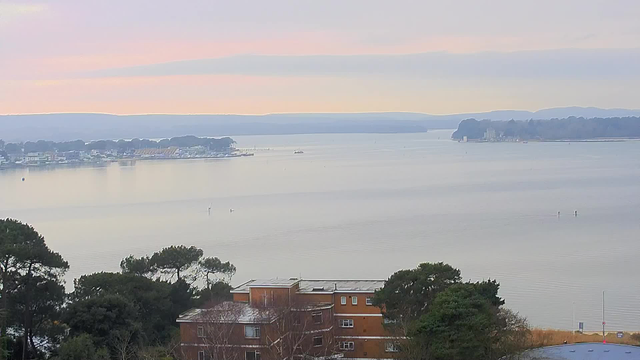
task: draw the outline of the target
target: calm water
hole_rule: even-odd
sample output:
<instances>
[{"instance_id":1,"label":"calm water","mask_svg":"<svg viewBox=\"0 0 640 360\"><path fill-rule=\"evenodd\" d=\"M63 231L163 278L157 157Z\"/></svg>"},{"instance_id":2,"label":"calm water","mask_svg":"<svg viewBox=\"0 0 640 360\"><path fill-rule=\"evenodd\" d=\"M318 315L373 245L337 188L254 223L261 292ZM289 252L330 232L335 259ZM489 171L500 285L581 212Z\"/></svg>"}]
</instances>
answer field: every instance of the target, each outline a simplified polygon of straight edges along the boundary
<instances>
[{"instance_id":1,"label":"calm water","mask_svg":"<svg viewBox=\"0 0 640 360\"><path fill-rule=\"evenodd\" d=\"M535 326L571 328L574 302L577 321L584 321L588 330L600 329L602 290L606 290L608 327L612 330L640 330L640 142L594 143L465 144L449 141L450 131L433 132L426 134L392 135L318 135L237 137L238 147L258 147L255 157L221 160L139 162L132 167L114 164L104 167L37 169L0 172L0 217L13 217L32 224L46 237L48 244L71 263L68 282L83 273L118 270L119 260L130 254L145 255L172 244L195 245L204 249L206 255L232 261L238 268L234 283L257 277L354 278L387 278L392 272L428 261L444 261L462 269L465 279L497 278L502 284L501 294L509 306L527 316ZM292 154L298 148L305 150L303 155ZM211 217L206 211L211 203Z\"/></svg>"}]
</instances>

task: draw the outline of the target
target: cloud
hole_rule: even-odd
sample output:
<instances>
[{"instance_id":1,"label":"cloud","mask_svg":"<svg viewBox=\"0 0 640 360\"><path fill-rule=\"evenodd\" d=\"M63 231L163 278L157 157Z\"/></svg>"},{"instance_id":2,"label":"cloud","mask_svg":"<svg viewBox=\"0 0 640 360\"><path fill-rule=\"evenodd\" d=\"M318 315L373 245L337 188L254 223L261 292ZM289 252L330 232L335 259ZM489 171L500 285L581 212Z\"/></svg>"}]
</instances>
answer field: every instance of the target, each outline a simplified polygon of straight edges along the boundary
<instances>
[{"instance_id":1,"label":"cloud","mask_svg":"<svg viewBox=\"0 0 640 360\"><path fill-rule=\"evenodd\" d=\"M10 21L21 16L30 14L43 12L47 10L48 6L45 4L39 4L35 3L31 4L14 2L0 2L0 24L9 22Z\"/></svg>"},{"instance_id":2,"label":"cloud","mask_svg":"<svg viewBox=\"0 0 640 360\"><path fill-rule=\"evenodd\" d=\"M573 38L572 40L576 43L584 42L584 41L596 38L598 37L598 35L594 33L590 33L588 34L587 34Z\"/></svg>"},{"instance_id":3,"label":"cloud","mask_svg":"<svg viewBox=\"0 0 640 360\"><path fill-rule=\"evenodd\" d=\"M450 78L522 78L583 79L626 78L640 77L640 49L606 49L598 50L576 49L510 52L486 52L470 54L455 54L439 52L396 55L328 55L294 56L244 55L211 59L189 60L100 70L81 74L81 77L128 77L151 76L202 75L221 74L259 76L332 76L340 77L359 76L380 76L445 79Z\"/></svg>"}]
</instances>

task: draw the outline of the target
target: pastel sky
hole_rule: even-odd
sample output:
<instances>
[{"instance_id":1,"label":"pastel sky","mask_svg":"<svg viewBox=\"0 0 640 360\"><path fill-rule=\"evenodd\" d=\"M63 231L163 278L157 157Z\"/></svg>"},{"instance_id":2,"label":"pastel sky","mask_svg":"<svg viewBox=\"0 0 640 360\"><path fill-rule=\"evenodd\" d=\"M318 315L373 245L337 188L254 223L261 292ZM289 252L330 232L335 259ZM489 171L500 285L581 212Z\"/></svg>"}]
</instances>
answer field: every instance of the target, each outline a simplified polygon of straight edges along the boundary
<instances>
[{"instance_id":1,"label":"pastel sky","mask_svg":"<svg viewBox=\"0 0 640 360\"><path fill-rule=\"evenodd\" d=\"M638 86L640 75L640 0L267 0L125 0L96 1L80 0L32 1L0 0L0 114L64 112L99 112L121 114L154 113L228 113L251 114L293 112L415 111L436 114L511 109L533 110L559 106L583 106L640 108Z\"/></svg>"}]
</instances>

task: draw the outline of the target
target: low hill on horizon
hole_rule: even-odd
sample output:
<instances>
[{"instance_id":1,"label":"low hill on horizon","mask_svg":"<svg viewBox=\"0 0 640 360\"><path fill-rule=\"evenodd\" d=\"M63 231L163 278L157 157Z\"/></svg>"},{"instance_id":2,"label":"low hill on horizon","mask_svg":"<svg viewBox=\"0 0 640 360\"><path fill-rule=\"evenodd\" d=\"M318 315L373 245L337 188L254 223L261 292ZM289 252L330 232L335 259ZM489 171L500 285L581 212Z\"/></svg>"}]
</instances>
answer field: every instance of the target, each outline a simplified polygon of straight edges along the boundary
<instances>
[{"instance_id":1,"label":"low hill on horizon","mask_svg":"<svg viewBox=\"0 0 640 360\"><path fill-rule=\"evenodd\" d=\"M70 113L14 115L0 115L0 138L8 142L44 140L58 141L133 138L162 138L186 135L205 136L270 135L326 133L408 133L423 132L433 129L456 129L462 120L471 119L500 121L533 119L540 120L571 117L598 118L640 116L640 110L616 109L603 109L591 107L565 107L545 109L537 111L501 110L486 112L441 115L407 112L333 113L268 114L264 115L186 115L174 114L123 115L87 113Z\"/></svg>"}]
</instances>

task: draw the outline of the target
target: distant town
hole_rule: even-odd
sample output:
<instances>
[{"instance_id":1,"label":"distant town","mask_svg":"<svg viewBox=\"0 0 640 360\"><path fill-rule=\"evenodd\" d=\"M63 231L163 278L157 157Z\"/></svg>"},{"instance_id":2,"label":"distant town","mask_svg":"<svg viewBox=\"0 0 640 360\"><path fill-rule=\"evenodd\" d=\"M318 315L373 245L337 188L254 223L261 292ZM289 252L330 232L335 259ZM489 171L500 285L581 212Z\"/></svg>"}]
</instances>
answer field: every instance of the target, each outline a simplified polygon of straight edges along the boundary
<instances>
[{"instance_id":1,"label":"distant town","mask_svg":"<svg viewBox=\"0 0 640 360\"><path fill-rule=\"evenodd\" d=\"M65 142L40 141L19 143L6 143L0 139L0 169L59 165L82 164L96 164L130 160L181 159L227 158L232 157L252 156L253 153L241 151L235 148L235 141L229 137L221 138L203 138L192 136L185 136L159 140L138 139L126 140L103 140L88 142L80 140Z\"/></svg>"}]
</instances>

